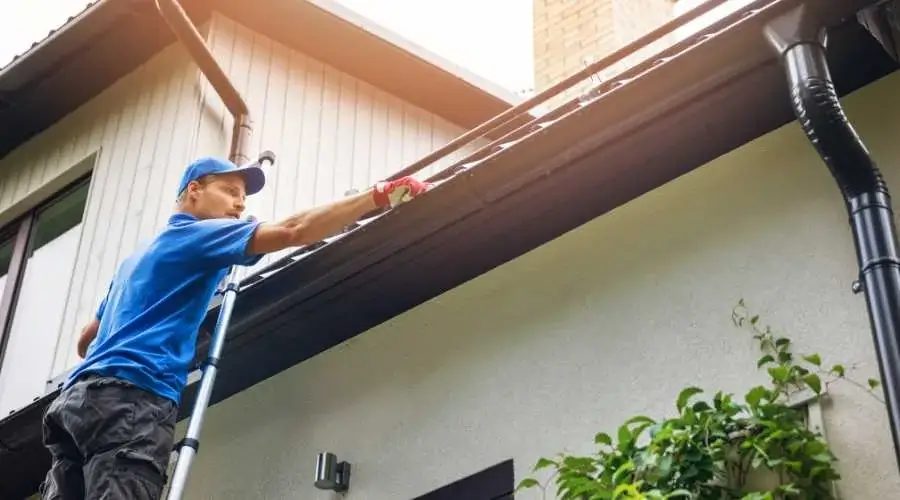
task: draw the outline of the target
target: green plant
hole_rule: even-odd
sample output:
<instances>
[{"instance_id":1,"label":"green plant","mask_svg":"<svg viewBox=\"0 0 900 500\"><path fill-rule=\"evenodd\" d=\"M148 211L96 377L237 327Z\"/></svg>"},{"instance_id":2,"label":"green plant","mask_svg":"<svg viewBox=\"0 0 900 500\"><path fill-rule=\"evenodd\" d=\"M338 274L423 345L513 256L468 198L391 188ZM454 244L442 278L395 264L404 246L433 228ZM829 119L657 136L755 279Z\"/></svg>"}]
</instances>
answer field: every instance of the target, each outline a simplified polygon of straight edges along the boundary
<instances>
[{"instance_id":1,"label":"green plant","mask_svg":"<svg viewBox=\"0 0 900 500\"><path fill-rule=\"evenodd\" d=\"M758 315L749 315L742 299L732 311L733 325L749 330L762 351L756 368L766 370L770 383L751 388L739 402L733 395L719 391L706 400L699 398L705 391L698 387L687 387L679 393L675 402L676 415L659 421L646 416L633 416L618 427L614 437L601 431L593 440L599 449L587 457L560 453L556 458L540 458L532 472L548 469L554 472L544 485L531 476L520 482L517 491L539 487L545 491L549 481L554 481L559 500L664 500L680 498L698 500L774 500L779 499L824 500L833 499L832 483L840 478L835 466L837 459L821 435L807 428L804 410L792 404L790 397L807 389L819 398L823 388L838 380L846 380L870 392L879 385L877 380L870 379L867 386L849 379L843 365L834 365L826 371L818 354L794 355L789 338L774 335L770 327L760 328Z\"/></svg>"}]
</instances>

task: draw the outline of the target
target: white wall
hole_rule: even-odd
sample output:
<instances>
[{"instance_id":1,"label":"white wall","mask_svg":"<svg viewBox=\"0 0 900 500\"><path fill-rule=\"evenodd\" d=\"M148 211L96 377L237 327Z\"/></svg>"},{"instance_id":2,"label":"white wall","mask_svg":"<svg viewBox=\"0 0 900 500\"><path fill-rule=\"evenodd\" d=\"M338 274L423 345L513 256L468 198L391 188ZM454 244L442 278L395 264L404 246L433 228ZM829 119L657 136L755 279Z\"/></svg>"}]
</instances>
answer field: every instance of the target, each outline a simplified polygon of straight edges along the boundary
<instances>
[{"instance_id":1,"label":"white wall","mask_svg":"<svg viewBox=\"0 0 900 500\"><path fill-rule=\"evenodd\" d=\"M765 379L755 369L756 347L750 337L731 326L730 310L742 296L773 325L795 339L797 350L816 350L828 361L860 365L857 377L877 375L863 298L849 291L857 269L843 204L832 179L794 123L752 143L597 220L210 409L190 482L190 498L333 498L310 484L317 451L329 450L354 464L350 499L382 500L411 498L513 456L518 480L528 473L537 458L565 450L589 452L595 432L612 431L626 418L637 413L662 416L672 411L677 391L691 383L713 390L743 391ZM843 499L893 498L900 487L883 405L852 387L838 384L832 388L833 404L825 407L826 430L840 459ZM847 110L895 189L900 189L900 146L895 133L900 125L899 73L845 100ZM541 498L536 493L516 498Z\"/></svg>"}]
</instances>

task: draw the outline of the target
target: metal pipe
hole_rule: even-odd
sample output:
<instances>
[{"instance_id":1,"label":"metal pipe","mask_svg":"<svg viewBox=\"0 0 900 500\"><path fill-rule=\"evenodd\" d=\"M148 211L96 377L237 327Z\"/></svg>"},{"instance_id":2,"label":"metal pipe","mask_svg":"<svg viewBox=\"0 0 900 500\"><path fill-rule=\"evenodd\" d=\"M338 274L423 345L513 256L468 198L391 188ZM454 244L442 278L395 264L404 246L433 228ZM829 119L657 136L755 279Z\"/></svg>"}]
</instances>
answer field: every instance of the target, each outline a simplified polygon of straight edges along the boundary
<instances>
[{"instance_id":1,"label":"metal pipe","mask_svg":"<svg viewBox=\"0 0 900 500\"><path fill-rule=\"evenodd\" d=\"M252 122L248 105L226 75L205 43L201 35L177 0L156 0L157 9L178 39L184 46L224 103L233 118L233 127L229 155L229 159L237 165L243 165L251 161L248 150L252 131Z\"/></svg>"},{"instance_id":2,"label":"metal pipe","mask_svg":"<svg viewBox=\"0 0 900 500\"><path fill-rule=\"evenodd\" d=\"M862 287L865 294L872 333L885 395L896 460L900 467L900 348L900 257L889 192L882 175L865 146L845 115L830 75L825 52L826 33L805 5L801 6L770 24L766 30L766 37L782 58L789 83L794 111L806 135L829 169L844 198L857 255Z\"/></svg>"}]
</instances>

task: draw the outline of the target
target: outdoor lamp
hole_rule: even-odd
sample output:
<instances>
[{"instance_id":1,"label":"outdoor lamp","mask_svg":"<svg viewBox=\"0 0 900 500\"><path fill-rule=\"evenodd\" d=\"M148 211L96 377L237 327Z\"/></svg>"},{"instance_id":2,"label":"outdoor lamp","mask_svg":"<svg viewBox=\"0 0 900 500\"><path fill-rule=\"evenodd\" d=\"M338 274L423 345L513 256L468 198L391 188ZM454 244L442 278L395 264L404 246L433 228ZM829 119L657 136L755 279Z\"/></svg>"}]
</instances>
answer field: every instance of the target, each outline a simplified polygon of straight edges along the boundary
<instances>
[{"instance_id":1,"label":"outdoor lamp","mask_svg":"<svg viewBox=\"0 0 900 500\"><path fill-rule=\"evenodd\" d=\"M317 459L315 481L315 485L318 489L331 490L337 492L344 492L349 489L350 464L344 461L338 462L336 455L329 452L318 453Z\"/></svg>"}]
</instances>

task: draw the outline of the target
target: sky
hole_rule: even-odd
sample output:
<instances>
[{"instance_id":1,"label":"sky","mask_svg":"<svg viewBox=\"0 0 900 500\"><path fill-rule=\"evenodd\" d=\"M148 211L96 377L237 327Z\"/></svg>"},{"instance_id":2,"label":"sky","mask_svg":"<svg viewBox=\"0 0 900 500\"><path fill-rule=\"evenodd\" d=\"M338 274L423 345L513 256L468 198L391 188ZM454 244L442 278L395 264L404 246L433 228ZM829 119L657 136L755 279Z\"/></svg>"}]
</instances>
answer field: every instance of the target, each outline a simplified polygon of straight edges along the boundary
<instances>
[{"instance_id":1,"label":"sky","mask_svg":"<svg viewBox=\"0 0 900 500\"><path fill-rule=\"evenodd\" d=\"M431 0L335 0L405 38L513 92L532 87L532 0L455 0L451 2L439 2ZM35 41L41 39L87 5L88 0L3 0L3 14L0 18L0 66L6 65L15 55L25 51Z\"/></svg>"}]
</instances>

